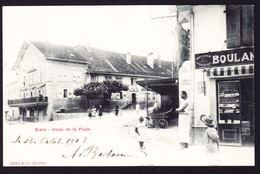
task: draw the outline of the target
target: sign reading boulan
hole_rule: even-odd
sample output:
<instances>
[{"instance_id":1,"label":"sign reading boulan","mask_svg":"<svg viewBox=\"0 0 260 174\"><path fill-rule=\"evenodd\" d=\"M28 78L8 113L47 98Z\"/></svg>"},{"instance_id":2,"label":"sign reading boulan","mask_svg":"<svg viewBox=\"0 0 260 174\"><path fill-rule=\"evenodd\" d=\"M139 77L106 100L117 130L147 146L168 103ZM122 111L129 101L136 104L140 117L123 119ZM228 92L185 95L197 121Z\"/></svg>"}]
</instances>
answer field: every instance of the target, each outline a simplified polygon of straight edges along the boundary
<instances>
[{"instance_id":1,"label":"sign reading boulan","mask_svg":"<svg viewBox=\"0 0 260 174\"><path fill-rule=\"evenodd\" d=\"M254 62L254 52L253 48L241 48L243 49L228 50L226 51L212 52L197 54L195 54L195 67L196 69L205 68L216 67L227 66L243 64L249 64Z\"/></svg>"}]
</instances>

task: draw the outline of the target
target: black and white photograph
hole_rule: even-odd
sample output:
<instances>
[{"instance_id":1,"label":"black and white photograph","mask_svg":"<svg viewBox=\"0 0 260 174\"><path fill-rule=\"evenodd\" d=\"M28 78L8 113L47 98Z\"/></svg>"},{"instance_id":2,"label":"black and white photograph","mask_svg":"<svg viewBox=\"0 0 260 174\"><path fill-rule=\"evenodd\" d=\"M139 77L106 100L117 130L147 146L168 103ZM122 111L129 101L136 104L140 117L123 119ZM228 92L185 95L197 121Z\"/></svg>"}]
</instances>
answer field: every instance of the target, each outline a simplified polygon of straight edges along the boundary
<instances>
[{"instance_id":1,"label":"black and white photograph","mask_svg":"<svg viewBox=\"0 0 260 174\"><path fill-rule=\"evenodd\" d=\"M2 48L3 52L2 65L3 80L2 84L3 100L2 110L3 136L3 167L40 167L63 166L90 167L109 166L172 166L255 166L255 104L254 51L254 4L206 5L178 5L97 5L25 6L2 6Z\"/></svg>"}]
</instances>

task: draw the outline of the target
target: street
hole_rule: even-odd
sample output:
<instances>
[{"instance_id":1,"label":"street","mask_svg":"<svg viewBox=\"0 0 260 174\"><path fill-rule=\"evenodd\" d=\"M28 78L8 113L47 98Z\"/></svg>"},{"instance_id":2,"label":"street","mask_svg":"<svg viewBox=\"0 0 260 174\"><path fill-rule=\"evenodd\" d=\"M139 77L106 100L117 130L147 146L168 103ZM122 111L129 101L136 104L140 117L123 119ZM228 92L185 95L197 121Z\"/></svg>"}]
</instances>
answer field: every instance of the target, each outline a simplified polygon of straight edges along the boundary
<instances>
[{"instance_id":1,"label":"street","mask_svg":"<svg viewBox=\"0 0 260 174\"><path fill-rule=\"evenodd\" d=\"M38 123L8 124L4 124L4 165L27 165L32 166L36 165L59 166L210 166L254 166L254 147L243 147L221 146L219 155L213 157L205 154L204 150L204 146L191 146L187 149L183 150L178 150L178 145L177 126L170 126L166 129L154 128L146 128L146 140L144 143L145 149L140 152L137 135L134 131L134 127L138 120L138 115L132 110L123 112L122 116L114 116L114 113L105 113L101 119L98 117L90 119L86 117L48 122Z\"/></svg>"}]
</instances>

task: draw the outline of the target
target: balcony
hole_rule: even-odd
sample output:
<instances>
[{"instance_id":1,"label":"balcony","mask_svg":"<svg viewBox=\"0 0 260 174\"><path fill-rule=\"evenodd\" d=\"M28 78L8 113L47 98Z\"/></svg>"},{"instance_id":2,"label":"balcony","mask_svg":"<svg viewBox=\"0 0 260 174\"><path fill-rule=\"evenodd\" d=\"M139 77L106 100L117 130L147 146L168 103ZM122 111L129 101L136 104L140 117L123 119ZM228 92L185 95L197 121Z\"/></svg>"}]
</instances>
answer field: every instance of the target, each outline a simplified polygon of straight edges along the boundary
<instances>
[{"instance_id":1,"label":"balcony","mask_svg":"<svg viewBox=\"0 0 260 174\"><path fill-rule=\"evenodd\" d=\"M26 107L43 106L47 106L48 104L48 98L47 96L43 97L45 96L40 96L36 97L26 98L20 99L8 100L8 105L11 107L20 107L24 108Z\"/></svg>"}]
</instances>

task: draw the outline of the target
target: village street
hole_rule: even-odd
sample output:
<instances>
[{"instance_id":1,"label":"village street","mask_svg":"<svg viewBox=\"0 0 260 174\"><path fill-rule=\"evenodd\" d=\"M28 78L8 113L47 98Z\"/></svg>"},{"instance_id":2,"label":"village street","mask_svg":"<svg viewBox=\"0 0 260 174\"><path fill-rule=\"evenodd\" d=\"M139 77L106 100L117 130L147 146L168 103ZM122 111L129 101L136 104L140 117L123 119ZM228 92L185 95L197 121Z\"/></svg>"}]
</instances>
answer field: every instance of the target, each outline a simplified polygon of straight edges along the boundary
<instances>
[{"instance_id":1,"label":"village street","mask_svg":"<svg viewBox=\"0 0 260 174\"><path fill-rule=\"evenodd\" d=\"M73 119L39 123L4 124L4 153L5 165L30 166L123 166L199 166L218 165L231 166L235 165L250 166L254 165L254 147L243 147L221 146L219 156L213 157L204 154L204 146L190 146L190 148L182 151L178 149L178 145L177 126L170 126L166 129L146 128L146 140L144 144L145 150L140 152L138 141L133 127L137 123L138 117L134 111L124 111L122 115L117 117L112 113L105 113L101 120L97 117L90 120L87 116L85 117ZM16 154L19 154L17 159Z\"/></svg>"}]
</instances>

